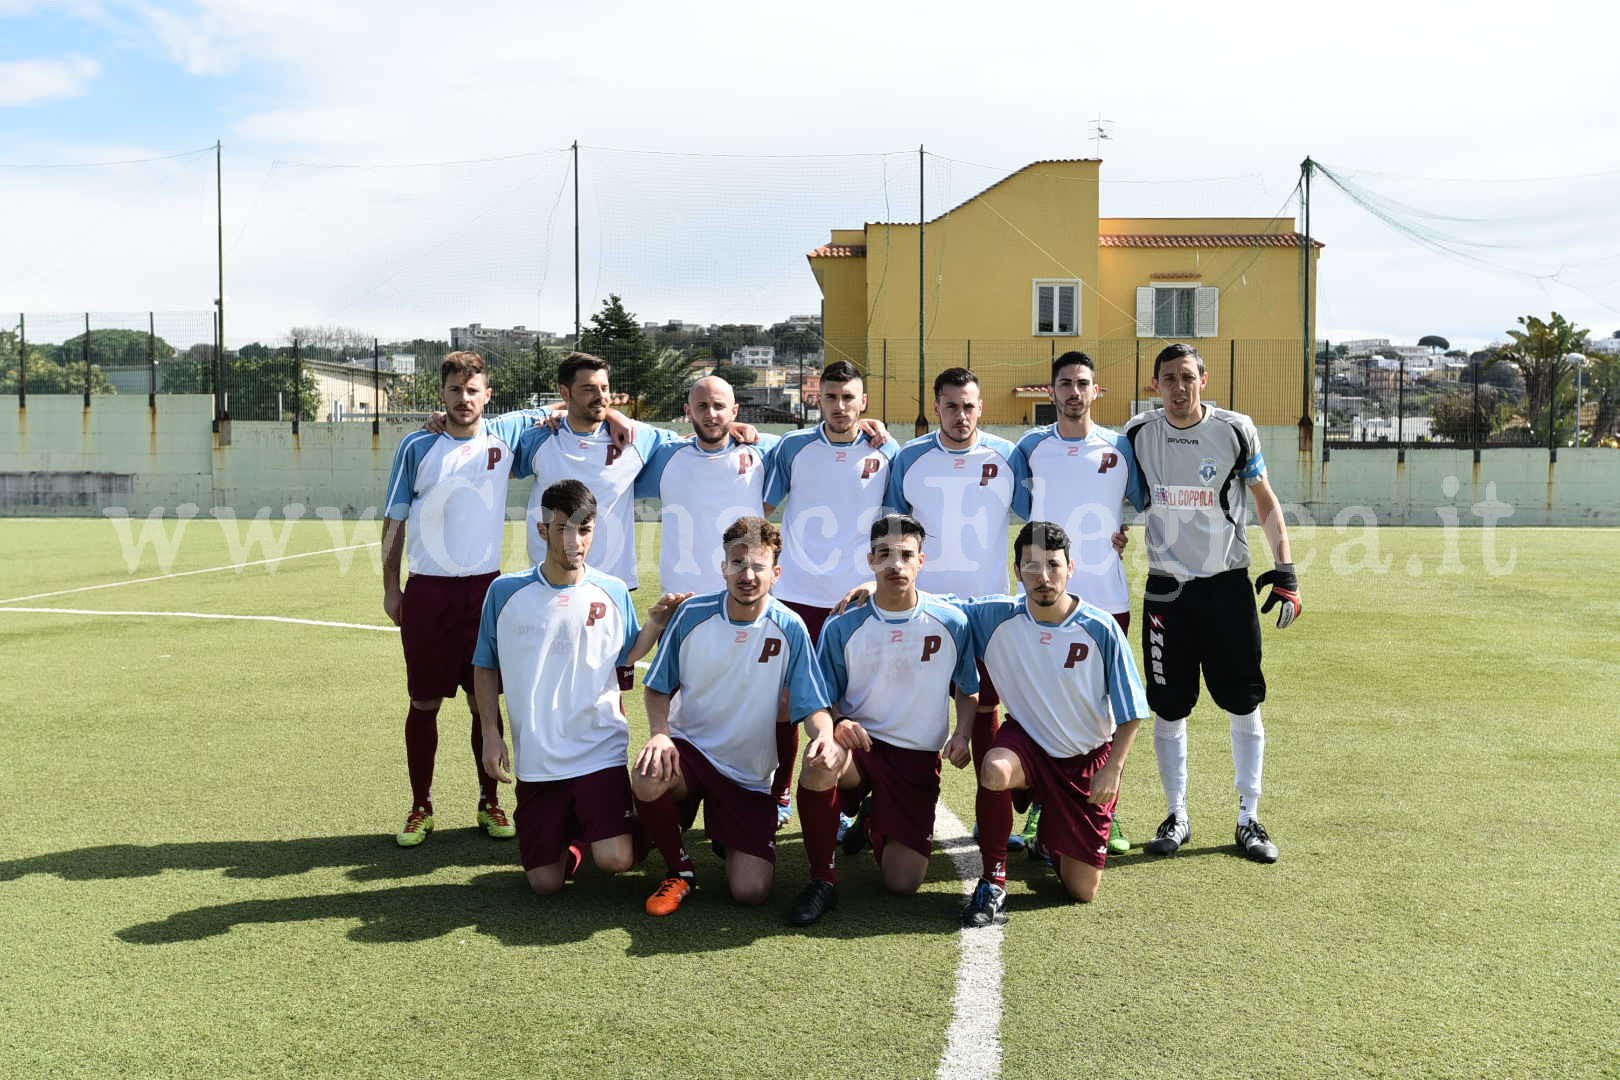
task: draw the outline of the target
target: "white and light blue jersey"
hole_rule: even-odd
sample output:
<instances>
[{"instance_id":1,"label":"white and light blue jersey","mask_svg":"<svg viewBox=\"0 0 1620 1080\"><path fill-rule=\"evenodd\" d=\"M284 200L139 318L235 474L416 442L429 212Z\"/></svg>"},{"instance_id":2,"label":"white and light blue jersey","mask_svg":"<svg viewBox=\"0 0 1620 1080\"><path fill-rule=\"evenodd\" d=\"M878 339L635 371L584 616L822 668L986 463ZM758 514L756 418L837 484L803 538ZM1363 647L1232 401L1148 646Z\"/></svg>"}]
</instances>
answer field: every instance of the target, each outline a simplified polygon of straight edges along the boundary
<instances>
[{"instance_id":1,"label":"white and light blue jersey","mask_svg":"<svg viewBox=\"0 0 1620 1080\"><path fill-rule=\"evenodd\" d=\"M762 515L768 459L780 437L762 433L757 444L743 444L730 437L725 446L711 451L703 449L693 436L659 447L635 484L636 497L661 499L660 578L663 592L704 594L724 588L721 566L724 558L722 535L739 517Z\"/></svg>"},{"instance_id":2,"label":"white and light blue jersey","mask_svg":"<svg viewBox=\"0 0 1620 1080\"><path fill-rule=\"evenodd\" d=\"M1146 491L1129 442L1121 434L1106 428L1094 428L1086 438L1065 439L1053 424L1026 432L1014 449L1013 465L1019 481L1013 499L1013 512L1026 521L1047 521L1061 526L1071 539L1071 561L1075 569L1069 588L1087 602L1108 612L1129 612L1130 600L1121 557L1112 547L1112 537L1123 527L1123 505L1128 500L1137 510L1146 506Z\"/></svg>"},{"instance_id":3,"label":"white and light blue jersey","mask_svg":"<svg viewBox=\"0 0 1620 1080\"><path fill-rule=\"evenodd\" d=\"M1145 718L1149 714L1143 684L1124 633L1110 614L1082 601L1062 624L1041 623L1033 617L1024 597L1002 596L961 602L972 630L975 648L985 665L1006 710L1049 755L1062 759L1091 752L1112 739L1116 723Z\"/></svg>"},{"instance_id":4,"label":"white and light blue jersey","mask_svg":"<svg viewBox=\"0 0 1620 1080\"><path fill-rule=\"evenodd\" d=\"M536 426L525 432L517 450L521 460L536 480L527 509L526 538L530 559L537 564L544 561L547 547L537 528L541 514L541 499L547 486L568 478L584 483L595 495L598 505L596 524L588 564L623 580L631 590L639 586L635 537L634 482L660 446L681 440L676 433L636 422L633 443L627 447L618 446L604 423L585 435L575 432L565 424L555 433L549 426Z\"/></svg>"},{"instance_id":5,"label":"white and light blue jersey","mask_svg":"<svg viewBox=\"0 0 1620 1080\"><path fill-rule=\"evenodd\" d=\"M406 522L407 567L410 573L446 577L465 577L498 571L501 564L507 492L511 477L527 475L515 450L523 432L539 413L526 411L482 418L477 434L463 438L417 430L406 435L398 446L391 468L384 516Z\"/></svg>"},{"instance_id":6,"label":"white and light blue jersey","mask_svg":"<svg viewBox=\"0 0 1620 1080\"><path fill-rule=\"evenodd\" d=\"M592 568L579 584L555 586L537 568L501 576L490 585L483 608L473 664L500 672L513 742L513 766L518 780L539 782L567 779L627 764L628 726L619 706L618 666L626 664L641 627L624 582Z\"/></svg>"},{"instance_id":7,"label":"white and light blue jersey","mask_svg":"<svg viewBox=\"0 0 1620 1080\"><path fill-rule=\"evenodd\" d=\"M759 792L769 791L777 763L776 727L780 697L787 690L790 720L798 722L831 704L816 665L814 648L802 619L773 597L760 617L750 622L736 622L726 615L725 592L695 597L682 604L666 629L645 683L647 689L674 696L669 715L670 735L690 741L724 775L741 786Z\"/></svg>"},{"instance_id":8,"label":"white and light blue jersey","mask_svg":"<svg viewBox=\"0 0 1620 1080\"><path fill-rule=\"evenodd\" d=\"M897 452L893 439L876 448L863 432L851 443L832 443L822 425L785 434L771 454L763 502L771 506L783 506L782 576L772 593L791 603L824 608L834 607L853 588L871 576L866 562L871 524L884 513L890 463Z\"/></svg>"},{"instance_id":9,"label":"white and light blue jersey","mask_svg":"<svg viewBox=\"0 0 1620 1080\"><path fill-rule=\"evenodd\" d=\"M979 682L972 636L965 613L947 601L921 592L916 606L904 612L890 612L877 607L874 598L831 619L824 625L817 651L821 674L839 715L858 721L872 736L897 747L938 752L949 736L953 682L962 693L977 693Z\"/></svg>"},{"instance_id":10,"label":"white and light blue jersey","mask_svg":"<svg viewBox=\"0 0 1620 1080\"><path fill-rule=\"evenodd\" d=\"M1014 446L1010 441L982 431L973 447L953 451L941 445L937 432L907 442L891 465L887 506L915 516L928 532L923 551L926 559L917 581L918 587L932 593L970 597L1004 594L1009 586L1008 525L1015 484L1012 460Z\"/></svg>"}]
</instances>

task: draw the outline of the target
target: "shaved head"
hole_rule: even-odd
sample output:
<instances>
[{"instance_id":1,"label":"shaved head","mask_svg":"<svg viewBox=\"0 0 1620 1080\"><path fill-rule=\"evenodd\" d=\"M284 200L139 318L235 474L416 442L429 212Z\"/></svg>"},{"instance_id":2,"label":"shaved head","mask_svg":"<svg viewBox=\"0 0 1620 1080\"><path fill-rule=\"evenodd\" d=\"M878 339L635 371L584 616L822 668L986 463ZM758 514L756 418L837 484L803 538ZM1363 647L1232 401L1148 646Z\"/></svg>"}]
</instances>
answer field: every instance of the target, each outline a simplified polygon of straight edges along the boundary
<instances>
[{"instance_id":1,"label":"shaved head","mask_svg":"<svg viewBox=\"0 0 1620 1080\"><path fill-rule=\"evenodd\" d=\"M733 389L726 380L713 376L707 376L698 380L690 389L686 408L687 416L693 424L699 443L709 448L714 448L724 444L729 437L730 425L736 418L738 410Z\"/></svg>"}]
</instances>

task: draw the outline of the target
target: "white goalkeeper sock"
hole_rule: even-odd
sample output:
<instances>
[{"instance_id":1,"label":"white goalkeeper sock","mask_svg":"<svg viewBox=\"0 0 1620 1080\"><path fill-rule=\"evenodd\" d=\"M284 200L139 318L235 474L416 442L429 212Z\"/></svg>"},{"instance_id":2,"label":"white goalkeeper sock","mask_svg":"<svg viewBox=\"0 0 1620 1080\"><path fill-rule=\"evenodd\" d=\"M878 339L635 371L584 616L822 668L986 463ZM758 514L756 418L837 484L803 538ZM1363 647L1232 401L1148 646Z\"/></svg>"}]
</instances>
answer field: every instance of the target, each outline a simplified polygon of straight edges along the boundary
<instances>
[{"instance_id":1,"label":"white goalkeeper sock","mask_svg":"<svg viewBox=\"0 0 1620 1080\"><path fill-rule=\"evenodd\" d=\"M1187 817L1187 725L1185 720L1169 721L1156 716L1153 736L1158 768L1170 813L1183 818Z\"/></svg>"},{"instance_id":2,"label":"white goalkeeper sock","mask_svg":"<svg viewBox=\"0 0 1620 1080\"><path fill-rule=\"evenodd\" d=\"M1259 799L1261 794L1265 739L1265 732L1259 708L1247 714L1229 713L1232 755L1235 769L1235 785L1240 795L1239 824L1254 820L1257 816Z\"/></svg>"}]
</instances>

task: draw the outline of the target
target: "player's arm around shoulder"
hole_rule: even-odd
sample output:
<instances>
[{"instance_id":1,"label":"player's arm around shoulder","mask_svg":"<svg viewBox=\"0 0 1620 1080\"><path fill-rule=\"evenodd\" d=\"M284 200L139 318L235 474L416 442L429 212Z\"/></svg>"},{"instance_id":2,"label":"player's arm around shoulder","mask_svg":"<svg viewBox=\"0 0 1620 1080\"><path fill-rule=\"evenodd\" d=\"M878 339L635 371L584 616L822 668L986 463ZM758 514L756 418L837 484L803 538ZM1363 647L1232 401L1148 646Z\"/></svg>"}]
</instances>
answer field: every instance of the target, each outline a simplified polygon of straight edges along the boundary
<instances>
[{"instance_id":1,"label":"player's arm around shoulder","mask_svg":"<svg viewBox=\"0 0 1620 1080\"><path fill-rule=\"evenodd\" d=\"M631 649L624 659L624 665L633 664L649 653L660 641L680 605L693 596L691 592L681 593L666 593L649 609L647 621L643 624Z\"/></svg>"}]
</instances>

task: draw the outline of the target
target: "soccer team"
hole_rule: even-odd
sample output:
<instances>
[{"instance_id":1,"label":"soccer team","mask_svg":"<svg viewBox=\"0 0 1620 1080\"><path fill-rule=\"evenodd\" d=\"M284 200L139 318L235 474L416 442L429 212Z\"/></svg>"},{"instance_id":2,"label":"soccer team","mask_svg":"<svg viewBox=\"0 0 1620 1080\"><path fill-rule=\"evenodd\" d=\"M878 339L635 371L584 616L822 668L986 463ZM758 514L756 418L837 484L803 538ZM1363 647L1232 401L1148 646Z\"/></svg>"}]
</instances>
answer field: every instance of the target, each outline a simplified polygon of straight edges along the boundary
<instances>
[{"instance_id":1,"label":"soccer team","mask_svg":"<svg viewBox=\"0 0 1620 1080\"><path fill-rule=\"evenodd\" d=\"M1279 628L1303 611L1286 528L1250 418L1200 401L1207 374L1196 349L1172 344L1154 362L1154 386L1165 406L1132 418L1122 435L1095 425L1090 410L1100 393L1093 360L1077 351L1053 359L1050 386L1057 421L1012 443L982 430L979 379L963 367L942 371L933 384L938 430L896 449L880 424L862 418L867 402L862 375L846 361L821 373L822 423L776 439L739 422L731 386L710 376L690 389L690 438L627 420L612 409L608 363L574 352L558 368L562 410L483 417L489 383L478 353L451 353L440 370L445 411L435 424L402 440L390 474L384 540L384 610L401 627L410 702L405 728L412 806L396 842L415 847L431 834L438 707L460 687L468 694L480 788L477 822L493 838L517 837L522 867L536 893L555 893L589 855L601 871L626 871L656 847L668 872L644 905L648 915L672 915L697 885L683 836L701 808L734 901L763 904L774 884L775 838L796 799L811 878L788 914L794 925L812 925L838 904L838 856L871 847L890 892L915 894L927 874L943 761L974 768L982 876L962 914L966 927L1005 921L1008 848L1022 846L1051 864L1075 900L1094 900L1109 853L1130 848L1113 822L1123 771L1140 723L1149 716L1168 813L1146 850L1169 855L1188 842L1186 723L1203 682L1229 718L1239 806L1234 843L1251 860L1275 862L1278 850L1258 817L1264 744L1260 614L1279 606ZM1129 606L1122 560L1125 503L1143 512L1149 567L1141 631L1146 685L1128 646ZM660 596L641 624L629 594L637 585L633 498L661 500ZM498 577L509 479L535 476L526 532L532 569ZM623 704L637 661L658 647L644 681L650 736L633 758ZM1249 493L1275 565L1250 586L1247 535ZM1012 546L1017 590L1010 593L1005 539L1012 516L1025 521ZM498 784L516 780L513 816L499 805ZM1015 803L1030 810L1023 832L1013 833ZM508 754L499 701L504 694L513 745Z\"/></svg>"}]
</instances>

